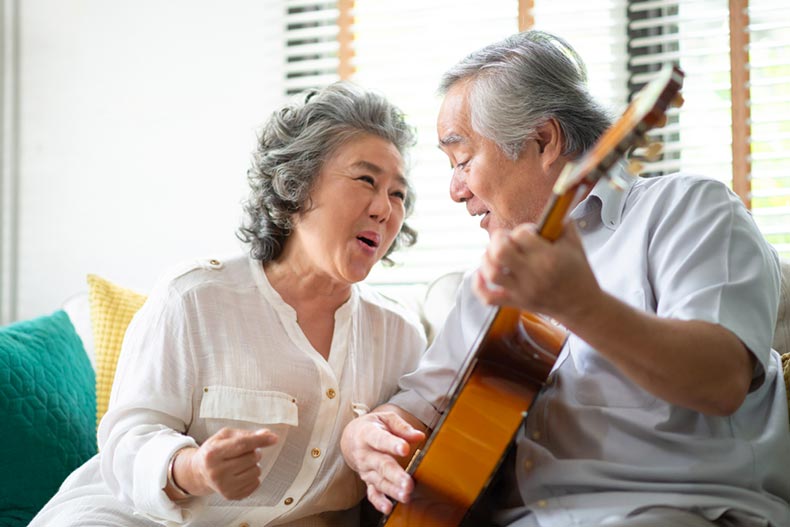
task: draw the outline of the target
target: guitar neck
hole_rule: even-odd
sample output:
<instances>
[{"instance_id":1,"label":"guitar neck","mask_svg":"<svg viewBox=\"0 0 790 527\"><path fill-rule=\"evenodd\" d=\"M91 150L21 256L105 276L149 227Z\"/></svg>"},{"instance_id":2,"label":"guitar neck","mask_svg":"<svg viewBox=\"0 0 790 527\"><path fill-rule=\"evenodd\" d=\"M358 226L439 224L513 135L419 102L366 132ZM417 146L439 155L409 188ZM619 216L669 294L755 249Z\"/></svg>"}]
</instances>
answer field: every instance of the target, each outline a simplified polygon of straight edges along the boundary
<instances>
[{"instance_id":1,"label":"guitar neck","mask_svg":"<svg viewBox=\"0 0 790 527\"><path fill-rule=\"evenodd\" d=\"M544 209L541 219L538 224L538 232L540 236L552 242L557 240L563 232L566 220L573 207L585 196L590 189L589 185L583 184L578 186L572 191L565 192L561 194L553 193L548 203Z\"/></svg>"}]
</instances>

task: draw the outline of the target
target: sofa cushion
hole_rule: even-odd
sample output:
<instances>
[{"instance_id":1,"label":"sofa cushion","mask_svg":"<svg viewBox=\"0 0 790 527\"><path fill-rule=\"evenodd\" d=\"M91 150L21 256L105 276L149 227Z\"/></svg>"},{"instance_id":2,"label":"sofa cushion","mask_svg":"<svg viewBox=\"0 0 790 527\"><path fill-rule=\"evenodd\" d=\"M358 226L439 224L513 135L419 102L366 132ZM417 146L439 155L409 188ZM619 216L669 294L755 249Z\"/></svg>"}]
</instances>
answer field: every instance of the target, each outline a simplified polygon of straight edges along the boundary
<instances>
[{"instance_id":1,"label":"sofa cushion","mask_svg":"<svg viewBox=\"0 0 790 527\"><path fill-rule=\"evenodd\" d=\"M95 381L93 369L80 341L66 313L58 310L54 314L0 328L0 415L3 431L0 435L0 525L25 525L57 490L64 479L76 468L97 452L94 422L95 412Z\"/></svg>"},{"instance_id":2,"label":"sofa cushion","mask_svg":"<svg viewBox=\"0 0 790 527\"><path fill-rule=\"evenodd\" d=\"M126 330L134 315L144 303L146 296L119 286L103 278L92 274L87 276L89 288L90 314L95 353L96 373L96 425L100 421L107 409L118 359Z\"/></svg>"}]
</instances>

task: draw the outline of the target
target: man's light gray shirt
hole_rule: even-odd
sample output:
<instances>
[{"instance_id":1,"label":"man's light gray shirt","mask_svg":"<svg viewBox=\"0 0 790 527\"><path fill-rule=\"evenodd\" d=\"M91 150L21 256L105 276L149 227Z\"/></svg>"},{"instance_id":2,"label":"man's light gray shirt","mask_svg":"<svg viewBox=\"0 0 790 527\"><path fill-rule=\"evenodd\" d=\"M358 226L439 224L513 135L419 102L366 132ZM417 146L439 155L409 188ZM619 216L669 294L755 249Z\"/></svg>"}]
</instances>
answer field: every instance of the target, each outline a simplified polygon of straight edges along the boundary
<instances>
[{"instance_id":1,"label":"man's light gray shirt","mask_svg":"<svg viewBox=\"0 0 790 527\"><path fill-rule=\"evenodd\" d=\"M516 473L521 495L542 525L568 527L623 516L642 508L660 505L694 509L713 520L731 509L766 519L776 526L790 526L790 427L780 361L771 344L777 310L780 275L776 252L766 243L738 197L718 181L678 174L639 180L620 193L602 182L572 211L589 260L601 287L626 303L662 317L707 321L721 325L736 334L757 359L750 392L739 411L728 417L709 416L661 401L633 383L580 338L571 335L518 436ZM443 408L458 367L462 364L491 308L482 305L472 293L468 276L444 327L416 371L401 378L401 392L390 400L430 424L436 421L437 409Z\"/></svg>"}]
</instances>

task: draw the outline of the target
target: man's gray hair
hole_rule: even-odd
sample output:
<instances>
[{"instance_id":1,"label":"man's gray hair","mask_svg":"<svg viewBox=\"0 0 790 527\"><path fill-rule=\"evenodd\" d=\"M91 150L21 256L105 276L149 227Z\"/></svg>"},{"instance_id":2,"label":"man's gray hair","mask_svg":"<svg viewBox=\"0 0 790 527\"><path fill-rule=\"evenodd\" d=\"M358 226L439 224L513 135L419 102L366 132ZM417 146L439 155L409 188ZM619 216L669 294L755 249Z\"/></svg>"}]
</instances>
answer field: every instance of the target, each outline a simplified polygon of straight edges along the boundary
<instances>
[{"instance_id":1,"label":"man's gray hair","mask_svg":"<svg viewBox=\"0 0 790 527\"><path fill-rule=\"evenodd\" d=\"M245 219L236 233L241 240L250 244L250 255L266 263L279 257L293 228L296 216L311 207L310 196L315 182L324 164L340 146L363 134L371 134L391 142L406 161L406 150L416 143L414 131L405 121L402 112L382 96L362 89L348 82L338 82L322 89L305 92L295 101L274 112L260 133L250 169L247 175L251 193L244 203ZM414 245L417 233L404 222L395 240L383 258L385 263L392 263L388 256L399 247ZM413 211L415 196L413 188L407 179L407 193L405 201L406 217Z\"/></svg>"},{"instance_id":2,"label":"man's gray hair","mask_svg":"<svg viewBox=\"0 0 790 527\"><path fill-rule=\"evenodd\" d=\"M461 81L470 80L473 84L470 91L471 122L474 130L497 144L509 158L516 160L527 140L535 138L537 129L552 118L558 122L564 137L563 155L577 156L589 149L610 125L612 121L607 111L592 98L587 89L587 72L581 57L565 40L545 32L533 30L516 34L472 53L445 73L440 83L440 94L445 95L452 86Z\"/></svg>"}]
</instances>

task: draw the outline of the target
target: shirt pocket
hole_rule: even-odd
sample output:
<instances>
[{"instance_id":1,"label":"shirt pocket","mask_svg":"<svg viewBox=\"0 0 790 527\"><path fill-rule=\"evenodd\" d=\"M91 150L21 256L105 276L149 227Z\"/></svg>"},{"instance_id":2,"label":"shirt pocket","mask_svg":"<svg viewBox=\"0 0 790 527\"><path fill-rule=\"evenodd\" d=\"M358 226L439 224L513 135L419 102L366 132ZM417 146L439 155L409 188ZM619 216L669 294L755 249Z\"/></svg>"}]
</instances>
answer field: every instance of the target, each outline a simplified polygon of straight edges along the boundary
<instances>
[{"instance_id":1,"label":"shirt pocket","mask_svg":"<svg viewBox=\"0 0 790 527\"><path fill-rule=\"evenodd\" d=\"M292 429L298 426L298 403L295 397L283 392L273 391L261 391L238 388L229 386L214 385L205 387L200 407L199 416L203 422L209 437L225 427L246 430L256 430L264 427L277 435L278 439L276 443L265 448L259 465L264 478L271 471L283 448Z\"/></svg>"},{"instance_id":2,"label":"shirt pocket","mask_svg":"<svg viewBox=\"0 0 790 527\"><path fill-rule=\"evenodd\" d=\"M298 407L296 398L284 392L272 391L261 391L238 388L227 386L216 385L205 387L200 407L200 418L247 422L262 425L279 425L298 426Z\"/></svg>"}]
</instances>

